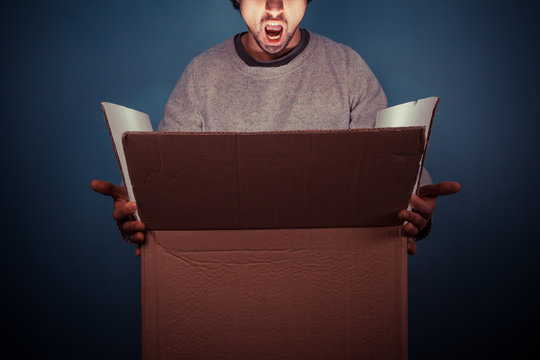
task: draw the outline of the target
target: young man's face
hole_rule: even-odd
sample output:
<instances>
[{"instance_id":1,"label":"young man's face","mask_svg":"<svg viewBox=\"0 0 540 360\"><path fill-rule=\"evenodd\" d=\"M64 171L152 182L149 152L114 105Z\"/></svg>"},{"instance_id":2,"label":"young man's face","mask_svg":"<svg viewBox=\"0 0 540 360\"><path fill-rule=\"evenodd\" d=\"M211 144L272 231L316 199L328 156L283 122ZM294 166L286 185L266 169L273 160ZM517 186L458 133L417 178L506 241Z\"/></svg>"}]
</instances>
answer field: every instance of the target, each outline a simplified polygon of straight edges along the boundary
<instances>
[{"instance_id":1,"label":"young man's face","mask_svg":"<svg viewBox=\"0 0 540 360\"><path fill-rule=\"evenodd\" d=\"M301 36L299 25L305 13L307 6L307 0L240 0L240 10L243 18L247 25L249 30L245 45L248 52L257 59L262 60L270 60L281 56L293 48L300 42Z\"/></svg>"}]
</instances>

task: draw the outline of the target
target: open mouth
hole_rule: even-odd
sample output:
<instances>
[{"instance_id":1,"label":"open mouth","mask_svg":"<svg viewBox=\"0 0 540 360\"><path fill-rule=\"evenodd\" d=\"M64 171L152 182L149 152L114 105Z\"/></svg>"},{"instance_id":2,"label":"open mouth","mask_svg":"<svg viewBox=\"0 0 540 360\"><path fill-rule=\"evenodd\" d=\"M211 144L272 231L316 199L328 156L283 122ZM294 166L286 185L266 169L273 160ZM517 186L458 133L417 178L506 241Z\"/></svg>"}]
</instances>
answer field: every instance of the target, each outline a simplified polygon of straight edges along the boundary
<instances>
[{"instance_id":1,"label":"open mouth","mask_svg":"<svg viewBox=\"0 0 540 360\"><path fill-rule=\"evenodd\" d=\"M267 36L267 39L272 42L278 42L281 38L283 31L283 26L279 24L270 23L265 26L265 32Z\"/></svg>"}]
</instances>

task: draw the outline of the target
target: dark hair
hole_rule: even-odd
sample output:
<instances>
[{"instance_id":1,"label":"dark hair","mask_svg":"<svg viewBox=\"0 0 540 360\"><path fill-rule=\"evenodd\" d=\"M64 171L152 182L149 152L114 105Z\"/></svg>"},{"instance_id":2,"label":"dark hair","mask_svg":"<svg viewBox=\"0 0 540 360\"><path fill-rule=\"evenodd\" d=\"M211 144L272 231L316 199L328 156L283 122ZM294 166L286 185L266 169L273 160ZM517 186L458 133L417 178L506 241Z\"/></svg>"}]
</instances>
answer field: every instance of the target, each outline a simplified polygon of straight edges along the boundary
<instances>
[{"instance_id":1,"label":"dark hair","mask_svg":"<svg viewBox=\"0 0 540 360\"><path fill-rule=\"evenodd\" d=\"M239 0L230 0L232 4L235 9L239 9ZM307 0L308 3L312 1L311 0Z\"/></svg>"}]
</instances>

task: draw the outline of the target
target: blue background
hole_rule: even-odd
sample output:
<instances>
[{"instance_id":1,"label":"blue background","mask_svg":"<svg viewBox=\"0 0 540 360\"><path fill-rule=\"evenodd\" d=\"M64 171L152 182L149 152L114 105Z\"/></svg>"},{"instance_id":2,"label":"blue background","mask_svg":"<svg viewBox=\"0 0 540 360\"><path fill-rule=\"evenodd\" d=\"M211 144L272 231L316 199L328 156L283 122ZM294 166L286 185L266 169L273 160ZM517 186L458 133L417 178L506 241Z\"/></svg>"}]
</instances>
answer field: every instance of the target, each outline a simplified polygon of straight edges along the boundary
<instances>
[{"instance_id":1,"label":"blue background","mask_svg":"<svg viewBox=\"0 0 540 360\"><path fill-rule=\"evenodd\" d=\"M58 1L24 1L4 3L1 17L2 39L2 200L1 293L2 327L10 331L2 339L2 352L17 351L15 358L64 359L134 359L140 355L140 259L134 256L134 248L121 241L111 217L112 201L88 189L93 178L121 181L99 103L111 101L149 113L156 128L168 95L191 57L245 29L240 16L226 0L185 1L163 0L158 1L128 0ZM384 87L391 105L433 95L441 97L426 164L435 181L456 180L462 183L462 193L439 200L431 237L419 245L419 254L409 258L409 338L411 359L504 358L528 349L538 355L539 321L538 221L540 153L538 149L539 109L538 6L531 1L473 1L381 0L375 1L315 0L309 7L302 26L352 47L364 57Z\"/></svg>"}]
</instances>

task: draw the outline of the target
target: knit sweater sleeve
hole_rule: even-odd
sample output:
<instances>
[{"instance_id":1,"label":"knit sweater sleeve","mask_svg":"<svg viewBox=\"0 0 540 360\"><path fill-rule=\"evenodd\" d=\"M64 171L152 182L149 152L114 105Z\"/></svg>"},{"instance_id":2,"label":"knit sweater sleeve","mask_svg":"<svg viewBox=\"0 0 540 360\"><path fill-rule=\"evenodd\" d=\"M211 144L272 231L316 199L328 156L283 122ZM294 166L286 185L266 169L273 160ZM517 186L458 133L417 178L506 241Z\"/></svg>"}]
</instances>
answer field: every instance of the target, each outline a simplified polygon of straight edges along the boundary
<instances>
[{"instance_id":1,"label":"knit sweater sleeve","mask_svg":"<svg viewBox=\"0 0 540 360\"><path fill-rule=\"evenodd\" d=\"M350 48L346 47L347 51L347 62L349 84L350 104L350 128L374 128L376 116L378 111L387 108L387 100L384 92L376 77L360 55ZM432 179L428 172L424 167L420 182L420 186L432 184Z\"/></svg>"},{"instance_id":2,"label":"knit sweater sleeve","mask_svg":"<svg viewBox=\"0 0 540 360\"><path fill-rule=\"evenodd\" d=\"M203 119L198 108L198 95L193 84L197 82L196 62L195 58L187 67L175 86L169 98L165 108L163 117L158 127L158 131L174 131L197 132L204 130Z\"/></svg>"},{"instance_id":3,"label":"knit sweater sleeve","mask_svg":"<svg viewBox=\"0 0 540 360\"><path fill-rule=\"evenodd\" d=\"M350 128L371 128L375 126L375 120L377 112L387 107L387 100L384 91L373 73L361 56L357 54L354 50L349 49L347 62L349 65L348 73L349 85L350 121Z\"/></svg>"}]
</instances>

